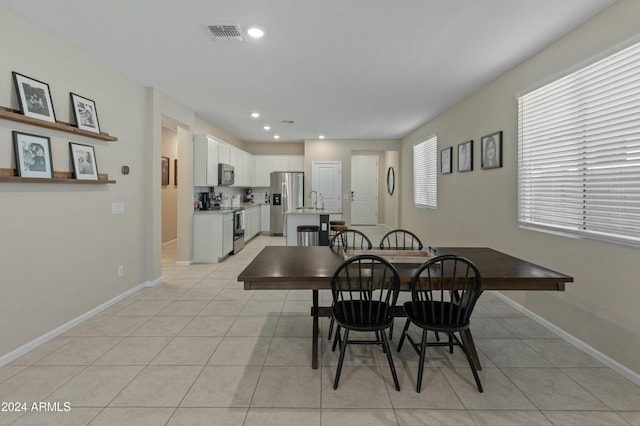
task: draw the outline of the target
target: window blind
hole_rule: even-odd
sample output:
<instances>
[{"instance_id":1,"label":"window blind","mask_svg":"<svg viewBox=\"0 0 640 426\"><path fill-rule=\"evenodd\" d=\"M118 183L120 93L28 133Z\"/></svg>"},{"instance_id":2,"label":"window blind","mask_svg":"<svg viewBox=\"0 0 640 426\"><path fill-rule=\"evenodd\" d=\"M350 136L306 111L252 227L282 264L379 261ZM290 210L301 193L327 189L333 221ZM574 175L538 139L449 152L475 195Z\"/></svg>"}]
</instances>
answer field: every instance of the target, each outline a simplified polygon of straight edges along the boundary
<instances>
[{"instance_id":1,"label":"window blind","mask_svg":"<svg viewBox=\"0 0 640 426\"><path fill-rule=\"evenodd\" d=\"M525 227L640 247L640 44L636 44L558 80L518 98L518 121L519 155L518 161L519 223Z\"/></svg>"},{"instance_id":2,"label":"window blind","mask_svg":"<svg viewBox=\"0 0 640 426\"><path fill-rule=\"evenodd\" d=\"M420 208L437 208L437 136L433 136L428 139L418 144L413 147L413 163L414 197L414 206Z\"/></svg>"}]
</instances>

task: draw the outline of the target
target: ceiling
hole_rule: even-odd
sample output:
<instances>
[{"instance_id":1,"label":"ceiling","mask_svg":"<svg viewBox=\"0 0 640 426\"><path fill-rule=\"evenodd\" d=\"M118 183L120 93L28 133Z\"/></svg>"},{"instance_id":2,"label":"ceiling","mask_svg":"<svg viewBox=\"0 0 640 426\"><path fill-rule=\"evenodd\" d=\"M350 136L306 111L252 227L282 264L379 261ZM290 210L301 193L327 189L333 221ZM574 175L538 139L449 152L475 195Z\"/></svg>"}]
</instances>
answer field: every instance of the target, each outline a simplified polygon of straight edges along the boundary
<instances>
[{"instance_id":1,"label":"ceiling","mask_svg":"<svg viewBox=\"0 0 640 426\"><path fill-rule=\"evenodd\" d=\"M0 0L0 3L149 87L154 87L193 110L199 116L245 142L274 142L273 135L280 134L280 142L295 142L324 136L331 139L368 139L401 138L612 4L612 0L305 0ZM237 24L244 30L257 25L266 32L262 39L238 42L214 40L206 26L216 24ZM254 110L262 115L258 119L249 117ZM264 124L271 124L270 132L263 129Z\"/></svg>"}]
</instances>

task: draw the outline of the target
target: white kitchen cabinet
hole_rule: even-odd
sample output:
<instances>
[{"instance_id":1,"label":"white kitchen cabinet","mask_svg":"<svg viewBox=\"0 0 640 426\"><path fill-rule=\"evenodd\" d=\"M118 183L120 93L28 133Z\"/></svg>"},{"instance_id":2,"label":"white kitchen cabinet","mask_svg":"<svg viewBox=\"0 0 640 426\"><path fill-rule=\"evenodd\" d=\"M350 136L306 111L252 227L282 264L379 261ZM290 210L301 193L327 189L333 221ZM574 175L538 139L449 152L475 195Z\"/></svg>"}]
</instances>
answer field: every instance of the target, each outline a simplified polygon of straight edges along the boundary
<instances>
[{"instance_id":1,"label":"white kitchen cabinet","mask_svg":"<svg viewBox=\"0 0 640 426\"><path fill-rule=\"evenodd\" d=\"M207 212L194 213L194 262L199 263L216 263L233 251L233 213Z\"/></svg>"},{"instance_id":2,"label":"white kitchen cabinet","mask_svg":"<svg viewBox=\"0 0 640 426\"><path fill-rule=\"evenodd\" d=\"M218 149L219 153L219 163L230 164L231 164L231 149L229 145L225 143L219 143Z\"/></svg>"},{"instance_id":3,"label":"white kitchen cabinet","mask_svg":"<svg viewBox=\"0 0 640 426\"><path fill-rule=\"evenodd\" d=\"M255 176L254 187L270 187L270 173L276 171L304 171L304 157L299 155L255 155Z\"/></svg>"},{"instance_id":4,"label":"white kitchen cabinet","mask_svg":"<svg viewBox=\"0 0 640 426\"><path fill-rule=\"evenodd\" d=\"M206 135L195 135L193 141L193 160L194 182L194 186L218 186L218 141Z\"/></svg>"},{"instance_id":5,"label":"white kitchen cabinet","mask_svg":"<svg viewBox=\"0 0 640 426\"><path fill-rule=\"evenodd\" d=\"M253 207L245 208L245 242L256 236L260 231L260 221L261 217L260 212L260 206L255 206Z\"/></svg>"},{"instance_id":6,"label":"white kitchen cabinet","mask_svg":"<svg viewBox=\"0 0 640 426\"><path fill-rule=\"evenodd\" d=\"M291 171L287 168L289 167L288 161L288 157L286 156L273 156L273 170L271 171Z\"/></svg>"},{"instance_id":7,"label":"white kitchen cabinet","mask_svg":"<svg viewBox=\"0 0 640 426\"><path fill-rule=\"evenodd\" d=\"M270 174L273 170L273 161L272 156L262 155L254 155L255 161L255 178L254 185L257 187L270 187Z\"/></svg>"},{"instance_id":8,"label":"white kitchen cabinet","mask_svg":"<svg viewBox=\"0 0 640 426\"><path fill-rule=\"evenodd\" d=\"M287 161L288 168L287 171L304 171L304 157L302 156L288 156Z\"/></svg>"},{"instance_id":9,"label":"white kitchen cabinet","mask_svg":"<svg viewBox=\"0 0 640 426\"><path fill-rule=\"evenodd\" d=\"M242 169L244 176L245 187L255 187L255 174L256 168L254 155L243 151Z\"/></svg>"},{"instance_id":10,"label":"white kitchen cabinet","mask_svg":"<svg viewBox=\"0 0 640 426\"><path fill-rule=\"evenodd\" d=\"M261 219L260 224L260 232L263 233L270 233L270 209L271 205L269 204L264 204L260 206Z\"/></svg>"}]
</instances>

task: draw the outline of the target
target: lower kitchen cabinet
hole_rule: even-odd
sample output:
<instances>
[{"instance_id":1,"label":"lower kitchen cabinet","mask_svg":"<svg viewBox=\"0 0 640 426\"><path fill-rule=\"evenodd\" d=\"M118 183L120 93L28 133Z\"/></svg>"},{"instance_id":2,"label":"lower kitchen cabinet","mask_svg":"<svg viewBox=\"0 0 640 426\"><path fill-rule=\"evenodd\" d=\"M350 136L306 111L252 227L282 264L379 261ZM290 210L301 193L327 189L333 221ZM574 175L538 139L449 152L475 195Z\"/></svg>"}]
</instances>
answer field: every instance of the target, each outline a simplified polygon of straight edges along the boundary
<instances>
[{"instance_id":1,"label":"lower kitchen cabinet","mask_svg":"<svg viewBox=\"0 0 640 426\"><path fill-rule=\"evenodd\" d=\"M260 212L261 206L255 206L253 207L245 208L245 242L251 239L260 233L261 220Z\"/></svg>"},{"instance_id":2,"label":"lower kitchen cabinet","mask_svg":"<svg viewBox=\"0 0 640 426\"><path fill-rule=\"evenodd\" d=\"M271 205L269 204L265 204L260 206L261 219L260 226L260 232L262 233L269 234L270 232L270 211Z\"/></svg>"},{"instance_id":3,"label":"lower kitchen cabinet","mask_svg":"<svg viewBox=\"0 0 640 426\"><path fill-rule=\"evenodd\" d=\"M233 213L218 213L200 212L194 214L194 262L199 263L216 263L233 251Z\"/></svg>"}]
</instances>

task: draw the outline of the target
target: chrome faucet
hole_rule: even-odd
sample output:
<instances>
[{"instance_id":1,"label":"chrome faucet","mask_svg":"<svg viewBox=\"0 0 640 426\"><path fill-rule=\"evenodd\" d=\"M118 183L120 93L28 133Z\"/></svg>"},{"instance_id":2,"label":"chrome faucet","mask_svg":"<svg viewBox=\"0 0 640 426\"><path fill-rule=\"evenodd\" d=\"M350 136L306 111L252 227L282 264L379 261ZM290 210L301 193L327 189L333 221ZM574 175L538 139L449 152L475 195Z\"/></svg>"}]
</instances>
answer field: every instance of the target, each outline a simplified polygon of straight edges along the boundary
<instances>
[{"instance_id":1,"label":"chrome faucet","mask_svg":"<svg viewBox=\"0 0 640 426\"><path fill-rule=\"evenodd\" d=\"M317 208L317 203L318 195L317 191L313 190L309 192L309 198L313 200L312 195L313 194L315 194L315 200L313 201L313 205L314 209Z\"/></svg>"}]
</instances>

